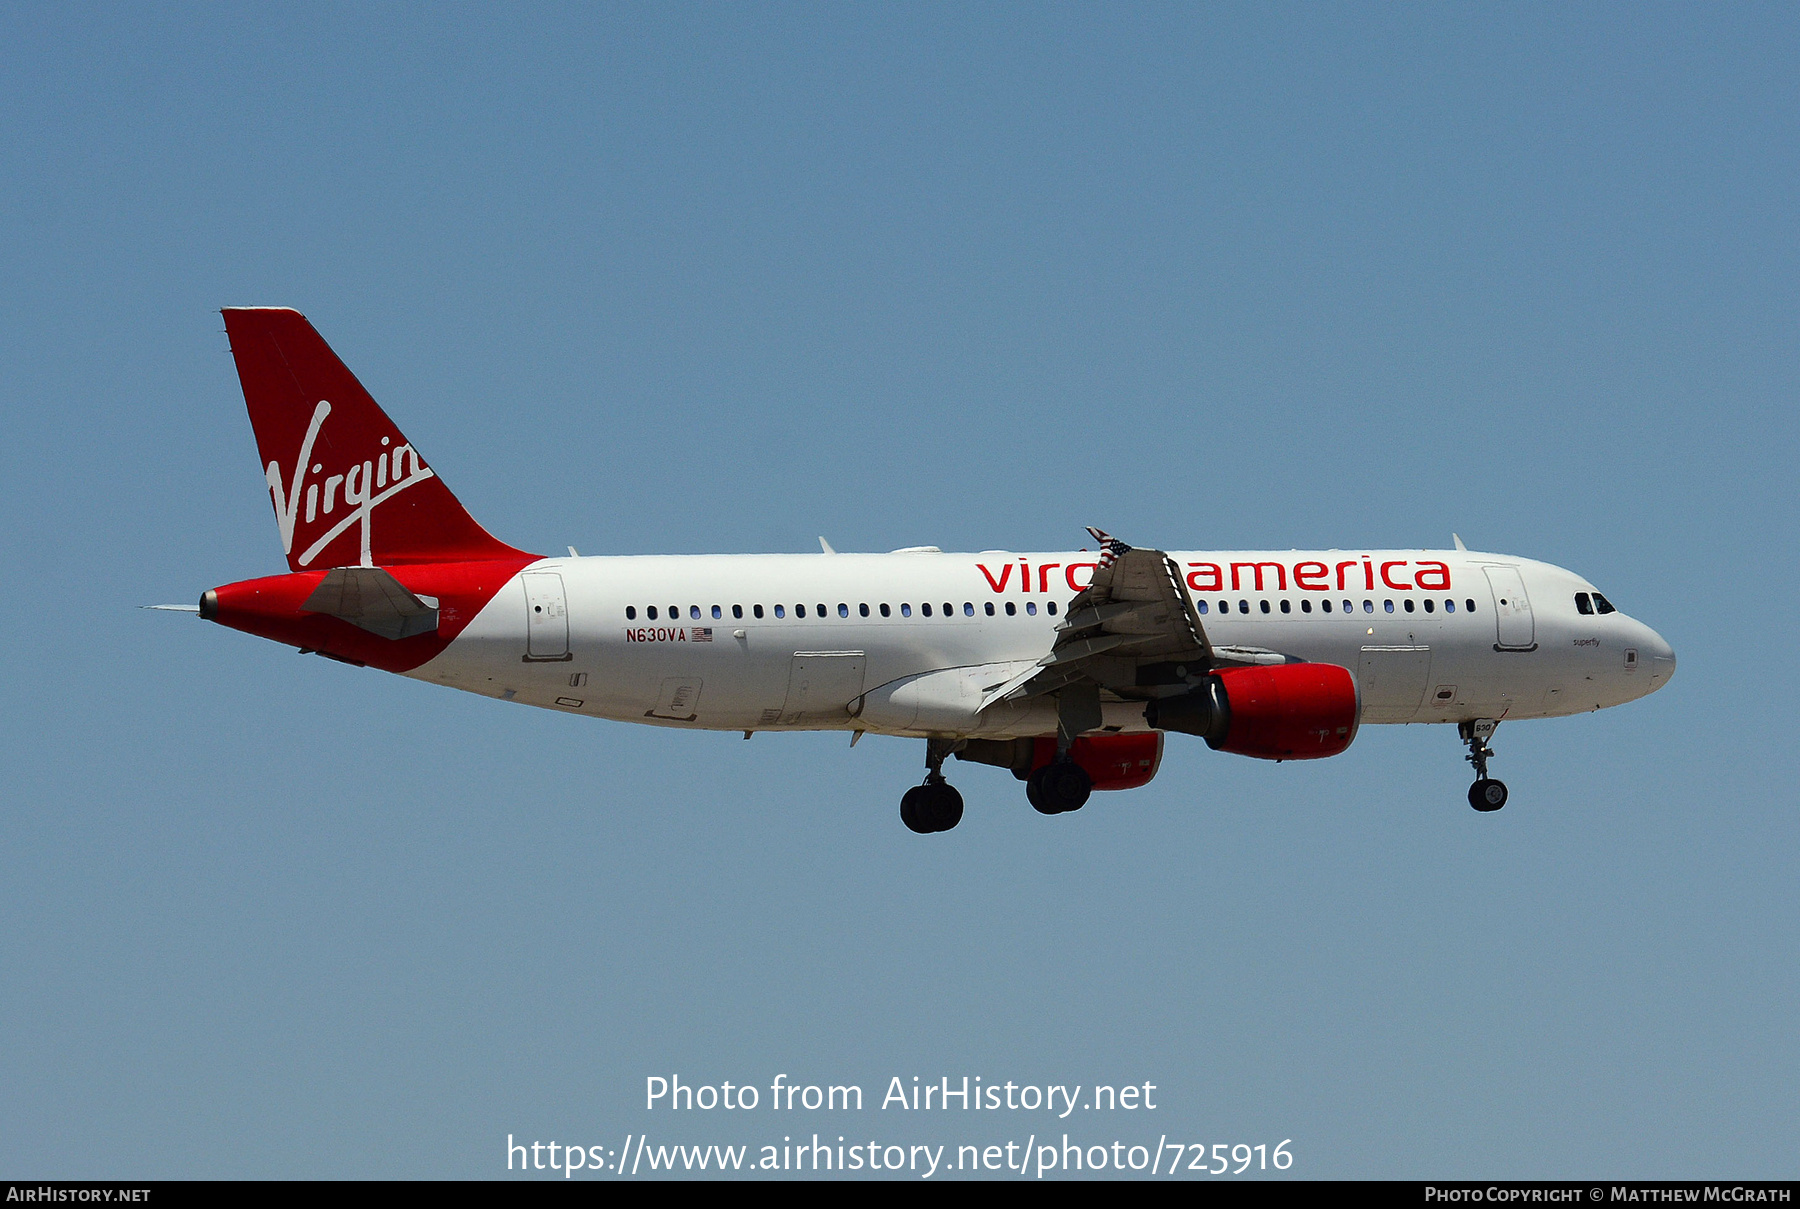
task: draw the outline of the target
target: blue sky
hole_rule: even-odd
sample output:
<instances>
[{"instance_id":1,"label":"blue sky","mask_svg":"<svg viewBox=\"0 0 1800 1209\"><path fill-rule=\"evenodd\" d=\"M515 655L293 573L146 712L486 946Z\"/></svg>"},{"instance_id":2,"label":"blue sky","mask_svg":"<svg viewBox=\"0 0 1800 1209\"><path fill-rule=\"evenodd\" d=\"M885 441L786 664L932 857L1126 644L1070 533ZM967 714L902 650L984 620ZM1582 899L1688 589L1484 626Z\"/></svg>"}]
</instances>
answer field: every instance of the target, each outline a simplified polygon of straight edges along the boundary
<instances>
[{"instance_id":1,"label":"blue sky","mask_svg":"<svg viewBox=\"0 0 1800 1209\"><path fill-rule=\"evenodd\" d=\"M1793 1176L1800 1063L1794 764L1796 269L1800 22L1788 6L828 6L536 8L17 6L0 15L0 355L5 811L0 847L0 1174L19 1177L503 1175L504 1138L765 1142L798 1128L911 1141L1002 1142L1045 1121L645 1114L644 1077L886 1084L890 1076L1160 1086L1154 1114L1081 1125L1074 1137L1292 1143L1296 1174L1324 1177ZM521 547L606 553L847 550L1071 547L1093 523L1140 544L1197 548L1474 545L1572 566L1675 644L1682 669L1667 691L1617 711L1499 730L1505 812L1471 813L1455 736L1440 728L1371 728L1338 760L1275 767L1175 739L1153 785L1044 820L1001 770L956 767L970 812L956 832L920 840L896 819L920 744L823 736L681 734L549 716L354 669L137 607L282 567L217 307L286 304L304 310L482 522Z\"/></svg>"}]
</instances>

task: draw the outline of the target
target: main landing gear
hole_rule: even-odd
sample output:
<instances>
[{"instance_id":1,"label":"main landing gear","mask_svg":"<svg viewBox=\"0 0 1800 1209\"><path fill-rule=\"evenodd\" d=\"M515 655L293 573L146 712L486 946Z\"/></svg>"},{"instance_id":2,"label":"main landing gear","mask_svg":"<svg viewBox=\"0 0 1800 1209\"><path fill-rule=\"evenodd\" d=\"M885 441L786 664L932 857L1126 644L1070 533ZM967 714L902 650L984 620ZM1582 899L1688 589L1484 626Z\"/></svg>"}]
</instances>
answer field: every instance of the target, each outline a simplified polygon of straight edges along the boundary
<instances>
[{"instance_id":1,"label":"main landing gear","mask_svg":"<svg viewBox=\"0 0 1800 1209\"><path fill-rule=\"evenodd\" d=\"M1103 717L1098 687L1090 682L1076 682L1057 693L1058 719L1056 754L1054 761L1032 772L1027 780L1027 797L1031 805L1042 814L1051 815L1079 810L1087 801L1094 786L1090 775L1070 758L1070 750L1077 736L1101 726Z\"/></svg>"},{"instance_id":2,"label":"main landing gear","mask_svg":"<svg viewBox=\"0 0 1800 1209\"><path fill-rule=\"evenodd\" d=\"M1033 771L1027 780L1026 790L1028 801L1041 814L1051 815L1079 810L1086 803L1092 790L1092 779L1086 771L1065 757Z\"/></svg>"},{"instance_id":3,"label":"main landing gear","mask_svg":"<svg viewBox=\"0 0 1800 1209\"><path fill-rule=\"evenodd\" d=\"M906 791L901 800L900 811L902 821L912 831L923 834L950 830L961 821L964 810L963 796L942 776L942 763L955 747L951 741L928 739L926 759L928 772L924 782Z\"/></svg>"},{"instance_id":4,"label":"main landing gear","mask_svg":"<svg viewBox=\"0 0 1800 1209\"><path fill-rule=\"evenodd\" d=\"M1459 736L1469 748L1469 755L1465 757L1474 767L1477 779L1470 787L1467 797L1472 808L1481 812L1490 812L1500 810L1508 801L1508 792L1505 783L1487 776L1487 760L1496 754L1486 745L1499 724L1493 719L1480 719L1470 722L1459 723Z\"/></svg>"}]
</instances>

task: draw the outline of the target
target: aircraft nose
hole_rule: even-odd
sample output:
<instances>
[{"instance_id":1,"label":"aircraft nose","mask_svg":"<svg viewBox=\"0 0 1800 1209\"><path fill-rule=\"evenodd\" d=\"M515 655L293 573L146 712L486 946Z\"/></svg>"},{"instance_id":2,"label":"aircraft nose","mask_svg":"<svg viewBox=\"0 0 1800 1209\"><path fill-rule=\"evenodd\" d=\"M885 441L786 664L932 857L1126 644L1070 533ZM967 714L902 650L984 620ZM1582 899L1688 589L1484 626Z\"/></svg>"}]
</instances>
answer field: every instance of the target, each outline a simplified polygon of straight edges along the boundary
<instances>
[{"instance_id":1,"label":"aircraft nose","mask_svg":"<svg viewBox=\"0 0 1800 1209\"><path fill-rule=\"evenodd\" d=\"M1668 682L1675 672L1677 661L1671 645L1658 633L1646 626L1640 643L1650 674L1650 685L1648 691L1655 691Z\"/></svg>"}]
</instances>

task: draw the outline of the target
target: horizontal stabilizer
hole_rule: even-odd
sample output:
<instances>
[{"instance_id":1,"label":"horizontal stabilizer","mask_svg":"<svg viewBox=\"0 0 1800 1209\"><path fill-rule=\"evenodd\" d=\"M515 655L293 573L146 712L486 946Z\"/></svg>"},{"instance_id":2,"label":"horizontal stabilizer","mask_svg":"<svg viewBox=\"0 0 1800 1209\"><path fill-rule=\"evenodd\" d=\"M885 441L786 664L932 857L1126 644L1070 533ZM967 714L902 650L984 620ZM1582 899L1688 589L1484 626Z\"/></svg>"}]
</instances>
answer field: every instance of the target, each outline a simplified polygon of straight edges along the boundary
<instances>
[{"instance_id":1,"label":"horizontal stabilizer","mask_svg":"<svg viewBox=\"0 0 1800 1209\"><path fill-rule=\"evenodd\" d=\"M301 606L303 610L337 617L367 631L392 641L435 631L438 623L438 601L433 598L416 596L385 570L377 567L337 567L330 571Z\"/></svg>"}]
</instances>

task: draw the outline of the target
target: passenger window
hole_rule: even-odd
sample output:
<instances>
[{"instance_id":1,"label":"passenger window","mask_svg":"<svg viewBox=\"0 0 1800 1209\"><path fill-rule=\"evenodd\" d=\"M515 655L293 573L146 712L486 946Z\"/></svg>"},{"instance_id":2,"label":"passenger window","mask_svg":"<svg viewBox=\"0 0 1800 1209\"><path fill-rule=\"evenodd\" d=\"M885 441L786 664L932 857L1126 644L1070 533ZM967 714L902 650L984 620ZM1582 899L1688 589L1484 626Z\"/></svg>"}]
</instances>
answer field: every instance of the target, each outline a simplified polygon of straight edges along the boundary
<instances>
[{"instance_id":1,"label":"passenger window","mask_svg":"<svg viewBox=\"0 0 1800 1209\"><path fill-rule=\"evenodd\" d=\"M1260 609L1263 614L1267 614L1271 612L1269 600L1264 599L1259 602Z\"/></svg>"},{"instance_id":2,"label":"passenger window","mask_svg":"<svg viewBox=\"0 0 1800 1209\"><path fill-rule=\"evenodd\" d=\"M714 619L718 619L722 618L722 607L719 605L713 605L711 608L711 615Z\"/></svg>"},{"instance_id":3,"label":"passenger window","mask_svg":"<svg viewBox=\"0 0 1800 1209\"><path fill-rule=\"evenodd\" d=\"M1364 613L1374 613L1374 605L1372 601L1366 599L1363 603Z\"/></svg>"},{"instance_id":4,"label":"passenger window","mask_svg":"<svg viewBox=\"0 0 1800 1209\"><path fill-rule=\"evenodd\" d=\"M797 604L794 608L794 613L796 618L804 618L807 616L805 604Z\"/></svg>"},{"instance_id":5,"label":"passenger window","mask_svg":"<svg viewBox=\"0 0 1800 1209\"><path fill-rule=\"evenodd\" d=\"M816 605L816 615L821 618L825 618L828 614L827 607L823 603Z\"/></svg>"},{"instance_id":6,"label":"passenger window","mask_svg":"<svg viewBox=\"0 0 1800 1209\"><path fill-rule=\"evenodd\" d=\"M1326 599L1321 600L1321 610L1325 613L1331 613L1333 610L1332 600Z\"/></svg>"},{"instance_id":7,"label":"passenger window","mask_svg":"<svg viewBox=\"0 0 1800 1209\"><path fill-rule=\"evenodd\" d=\"M974 608L973 604L969 602L965 602L963 609L965 616L974 616Z\"/></svg>"},{"instance_id":8,"label":"passenger window","mask_svg":"<svg viewBox=\"0 0 1800 1209\"><path fill-rule=\"evenodd\" d=\"M1229 614L1231 611L1230 602L1223 599L1219 601L1218 607L1220 614Z\"/></svg>"},{"instance_id":9,"label":"passenger window","mask_svg":"<svg viewBox=\"0 0 1800 1209\"><path fill-rule=\"evenodd\" d=\"M932 605L928 602L921 604L921 611L923 616L929 617L933 615Z\"/></svg>"},{"instance_id":10,"label":"passenger window","mask_svg":"<svg viewBox=\"0 0 1800 1209\"><path fill-rule=\"evenodd\" d=\"M1058 611L1058 605L1056 601L1053 600L1047 603L1046 608L1047 612L1051 615L1056 615Z\"/></svg>"},{"instance_id":11,"label":"passenger window","mask_svg":"<svg viewBox=\"0 0 1800 1209\"><path fill-rule=\"evenodd\" d=\"M646 610L647 619L654 621L658 619L658 610L656 606L648 606Z\"/></svg>"},{"instance_id":12,"label":"passenger window","mask_svg":"<svg viewBox=\"0 0 1800 1209\"><path fill-rule=\"evenodd\" d=\"M774 605L774 616L779 619L785 618L785 607L780 604Z\"/></svg>"},{"instance_id":13,"label":"passenger window","mask_svg":"<svg viewBox=\"0 0 1800 1209\"><path fill-rule=\"evenodd\" d=\"M1405 598L1403 602L1404 608L1406 612L1410 613L1415 611L1415 606L1414 601L1410 598Z\"/></svg>"},{"instance_id":14,"label":"passenger window","mask_svg":"<svg viewBox=\"0 0 1800 1209\"><path fill-rule=\"evenodd\" d=\"M866 618L870 616L870 609L868 603L860 603L858 607L860 616Z\"/></svg>"},{"instance_id":15,"label":"passenger window","mask_svg":"<svg viewBox=\"0 0 1800 1209\"><path fill-rule=\"evenodd\" d=\"M732 605L732 611L734 619L743 619L743 608L740 603Z\"/></svg>"},{"instance_id":16,"label":"passenger window","mask_svg":"<svg viewBox=\"0 0 1800 1209\"><path fill-rule=\"evenodd\" d=\"M1312 613L1312 604L1310 599L1302 599L1302 613Z\"/></svg>"},{"instance_id":17,"label":"passenger window","mask_svg":"<svg viewBox=\"0 0 1800 1209\"><path fill-rule=\"evenodd\" d=\"M1423 607L1425 612L1432 613L1435 607L1434 603L1431 599L1427 598L1423 600Z\"/></svg>"},{"instance_id":18,"label":"passenger window","mask_svg":"<svg viewBox=\"0 0 1800 1209\"><path fill-rule=\"evenodd\" d=\"M945 602L943 606L943 615L947 618L952 617L954 613L954 606L949 602Z\"/></svg>"},{"instance_id":19,"label":"passenger window","mask_svg":"<svg viewBox=\"0 0 1800 1209\"><path fill-rule=\"evenodd\" d=\"M910 603L903 602L900 608L902 617L912 617L912 611Z\"/></svg>"},{"instance_id":20,"label":"passenger window","mask_svg":"<svg viewBox=\"0 0 1800 1209\"><path fill-rule=\"evenodd\" d=\"M1037 607L1036 602L1032 601L1026 602L1026 612L1030 615L1036 615L1037 611Z\"/></svg>"},{"instance_id":21,"label":"passenger window","mask_svg":"<svg viewBox=\"0 0 1800 1209\"><path fill-rule=\"evenodd\" d=\"M1203 599L1196 602L1196 608L1198 613L1202 615L1208 614L1209 610L1209 603Z\"/></svg>"},{"instance_id":22,"label":"passenger window","mask_svg":"<svg viewBox=\"0 0 1800 1209\"><path fill-rule=\"evenodd\" d=\"M879 605L879 610L881 617L891 617L891 610L889 604L884 602Z\"/></svg>"},{"instance_id":23,"label":"passenger window","mask_svg":"<svg viewBox=\"0 0 1800 1209\"><path fill-rule=\"evenodd\" d=\"M996 611L995 610L993 602L989 601L984 603L984 608L986 616L994 616Z\"/></svg>"},{"instance_id":24,"label":"passenger window","mask_svg":"<svg viewBox=\"0 0 1800 1209\"><path fill-rule=\"evenodd\" d=\"M753 615L755 619L762 619L764 616L764 607L760 604L755 604L752 609Z\"/></svg>"},{"instance_id":25,"label":"passenger window","mask_svg":"<svg viewBox=\"0 0 1800 1209\"><path fill-rule=\"evenodd\" d=\"M1280 609L1283 614L1291 614L1291 602L1284 598L1280 603Z\"/></svg>"},{"instance_id":26,"label":"passenger window","mask_svg":"<svg viewBox=\"0 0 1800 1209\"><path fill-rule=\"evenodd\" d=\"M1588 593L1576 593L1574 599L1578 613L1582 615L1592 615L1593 611L1592 603Z\"/></svg>"},{"instance_id":27,"label":"passenger window","mask_svg":"<svg viewBox=\"0 0 1800 1209\"><path fill-rule=\"evenodd\" d=\"M1249 604L1247 600L1240 599L1239 603L1239 614L1249 614L1250 610Z\"/></svg>"},{"instance_id":28,"label":"passenger window","mask_svg":"<svg viewBox=\"0 0 1800 1209\"><path fill-rule=\"evenodd\" d=\"M839 618L847 618L849 615L849 610L846 603L840 603L837 607Z\"/></svg>"},{"instance_id":29,"label":"passenger window","mask_svg":"<svg viewBox=\"0 0 1800 1209\"><path fill-rule=\"evenodd\" d=\"M1446 613L1454 613L1456 610L1454 599L1445 599L1444 606Z\"/></svg>"},{"instance_id":30,"label":"passenger window","mask_svg":"<svg viewBox=\"0 0 1800 1209\"><path fill-rule=\"evenodd\" d=\"M1602 615L1612 613L1618 610L1601 594L1597 592L1593 594L1593 599L1597 612Z\"/></svg>"},{"instance_id":31,"label":"passenger window","mask_svg":"<svg viewBox=\"0 0 1800 1209\"><path fill-rule=\"evenodd\" d=\"M1384 602L1384 610L1388 613L1392 614L1395 610L1393 601L1390 599L1385 601Z\"/></svg>"},{"instance_id":32,"label":"passenger window","mask_svg":"<svg viewBox=\"0 0 1800 1209\"><path fill-rule=\"evenodd\" d=\"M1342 611L1347 614L1354 613L1353 601L1347 599L1342 602Z\"/></svg>"},{"instance_id":33,"label":"passenger window","mask_svg":"<svg viewBox=\"0 0 1800 1209\"><path fill-rule=\"evenodd\" d=\"M636 610L635 606L626 606L625 614L628 620L635 620L636 616Z\"/></svg>"},{"instance_id":34,"label":"passenger window","mask_svg":"<svg viewBox=\"0 0 1800 1209\"><path fill-rule=\"evenodd\" d=\"M1017 607L1015 602L1007 601L1004 606L1007 616L1014 616L1017 612Z\"/></svg>"},{"instance_id":35,"label":"passenger window","mask_svg":"<svg viewBox=\"0 0 1800 1209\"><path fill-rule=\"evenodd\" d=\"M1476 612L1476 604L1473 598L1469 598L1465 600L1465 610L1470 613Z\"/></svg>"}]
</instances>

